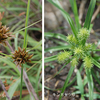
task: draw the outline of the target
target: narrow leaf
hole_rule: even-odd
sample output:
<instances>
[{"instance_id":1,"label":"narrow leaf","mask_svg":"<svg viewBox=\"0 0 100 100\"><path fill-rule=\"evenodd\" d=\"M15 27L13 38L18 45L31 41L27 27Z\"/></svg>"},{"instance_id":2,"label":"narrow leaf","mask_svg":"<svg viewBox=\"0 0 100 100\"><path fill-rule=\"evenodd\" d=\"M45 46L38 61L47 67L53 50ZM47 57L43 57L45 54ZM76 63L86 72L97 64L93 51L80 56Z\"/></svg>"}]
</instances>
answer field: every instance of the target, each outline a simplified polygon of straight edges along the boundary
<instances>
[{"instance_id":1,"label":"narrow leaf","mask_svg":"<svg viewBox=\"0 0 100 100\"><path fill-rule=\"evenodd\" d=\"M45 32L44 35L46 37L51 37L59 39L66 41L67 39L65 35L58 33Z\"/></svg>"},{"instance_id":2,"label":"narrow leaf","mask_svg":"<svg viewBox=\"0 0 100 100\"><path fill-rule=\"evenodd\" d=\"M77 82L79 89L81 93L82 96L84 93L84 88L82 80L81 75L78 69L77 74Z\"/></svg>"},{"instance_id":3,"label":"narrow leaf","mask_svg":"<svg viewBox=\"0 0 100 100\"><path fill-rule=\"evenodd\" d=\"M86 71L87 76L88 80L89 93L89 100L93 100L93 81L91 71L90 69L85 69Z\"/></svg>"},{"instance_id":4,"label":"narrow leaf","mask_svg":"<svg viewBox=\"0 0 100 100\"><path fill-rule=\"evenodd\" d=\"M66 86L67 86L72 74L73 74L74 67L72 65L71 67L68 74L64 84L60 95L59 100L61 100L61 99L66 88Z\"/></svg>"},{"instance_id":5,"label":"narrow leaf","mask_svg":"<svg viewBox=\"0 0 100 100\"><path fill-rule=\"evenodd\" d=\"M85 27L88 29L89 29L92 17L95 6L96 2L96 0L91 0L90 3L87 14L85 21L84 26Z\"/></svg>"},{"instance_id":6,"label":"narrow leaf","mask_svg":"<svg viewBox=\"0 0 100 100\"><path fill-rule=\"evenodd\" d=\"M78 12L77 7L76 0L69 0L71 5L71 7L73 11L75 19L76 24L78 31L80 31L78 30L82 27L81 26L79 22Z\"/></svg>"}]
</instances>

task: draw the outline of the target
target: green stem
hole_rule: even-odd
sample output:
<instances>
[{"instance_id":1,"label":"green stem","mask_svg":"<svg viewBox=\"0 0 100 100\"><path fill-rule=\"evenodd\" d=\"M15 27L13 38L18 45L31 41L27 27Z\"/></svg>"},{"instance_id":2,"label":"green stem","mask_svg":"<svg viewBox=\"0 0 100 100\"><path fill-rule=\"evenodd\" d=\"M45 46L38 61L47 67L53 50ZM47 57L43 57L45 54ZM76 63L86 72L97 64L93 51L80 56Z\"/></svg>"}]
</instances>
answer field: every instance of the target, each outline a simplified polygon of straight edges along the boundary
<instances>
[{"instance_id":1,"label":"green stem","mask_svg":"<svg viewBox=\"0 0 100 100\"><path fill-rule=\"evenodd\" d=\"M23 67L22 65L21 72L21 82L20 93L20 100L21 100L22 96L22 88L23 76Z\"/></svg>"},{"instance_id":2,"label":"green stem","mask_svg":"<svg viewBox=\"0 0 100 100\"><path fill-rule=\"evenodd\" d=\"M29 16L30 6L30 0L28 0L27 12L26 17L25 27L29 26L28 25ZM27 27L25 30L24 41L23 49L24 47L26 51L27 43Z\"/></svg>"},{"instance_id":3,"label":"green stem","mask_svg":"<svg viewBox=\"0 0 100 100\"><path fill-rule=\"evenodd\" d=\"M88 80L89 92L89 100L93 100L93 81L91 73L91 69L86 69L86 72Z\"/></svg>"}]
</instances>

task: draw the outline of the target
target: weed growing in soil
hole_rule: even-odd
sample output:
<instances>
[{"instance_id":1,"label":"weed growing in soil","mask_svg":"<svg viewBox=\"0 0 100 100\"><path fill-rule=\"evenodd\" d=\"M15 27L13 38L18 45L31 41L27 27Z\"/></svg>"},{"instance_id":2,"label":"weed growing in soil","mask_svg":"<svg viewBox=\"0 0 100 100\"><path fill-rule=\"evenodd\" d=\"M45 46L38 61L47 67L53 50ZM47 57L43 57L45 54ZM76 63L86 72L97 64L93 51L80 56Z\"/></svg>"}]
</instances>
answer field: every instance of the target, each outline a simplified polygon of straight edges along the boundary
<instances>
[{"instance_id":1,"label":"weed growing in soil","mask_svg":"<svg viewBox=\"0 0 100 100\"><path fill-rule=\"evenodd\" d=\"M72 10L74 14L75 20L75 24L74 22L70 16L62 7L58 0L48 0L49 2L55 6L60 10L62 14L69 24L71 28L72 34L69 34L67 37L61 34L57 34L49 32L45 32L45 37L52 37L63 40L64 41L68 43L68 45L64 45L63 42L58 41L57 43L61 45L60 46L49 48L46 49L45 52L52 52L56 51L65 50L56 55L52 56L47 58L45 58L45 62L49 62L52 61L57 60L61 63L66 63L57 73L56 75L59 74L62 69L69 63L71 63L71 66L68 74L64 84L62 88L61 93L59 97L59 100L61 100L62 97L66 88L67 87L74 83L77 76L77 85L79 85L74 87L79 90L73 93L76 94L78 94L77 93L81 95L81 99L83 100L87 97L90 99L88 100L92 100L96 98L100 98L99 94L95 94L94 91L93 77L92 79L93 75L94 77L93 72L95 70L93 66L100 68L100 64L97 58L96 60L96 57L98 57L95 51L100 51L96 48L97 46L93 44L89 43L87 43L87 41L90 35L91 30L93 25L91 24L91 20L95 6L96 2L96 0L91 0L90 3L87 14L84 25L82 28L79 22L79 20L77 8L76 0L69 0L72 8ZM69 81L71 77L76 66L80 64L78 63L81 63L81 65L79 69L77 69L77 74L73 80L69 83ZM84 81L86 80L86 82L87 83L83 84L82 83L81 71L83 70L83 66L84 68L85 66L86 78ZM84 93L84 87L88 82L88 85L89 93ZM99 80L97 77L94 79Z\"/></svg>"}]
</instances>

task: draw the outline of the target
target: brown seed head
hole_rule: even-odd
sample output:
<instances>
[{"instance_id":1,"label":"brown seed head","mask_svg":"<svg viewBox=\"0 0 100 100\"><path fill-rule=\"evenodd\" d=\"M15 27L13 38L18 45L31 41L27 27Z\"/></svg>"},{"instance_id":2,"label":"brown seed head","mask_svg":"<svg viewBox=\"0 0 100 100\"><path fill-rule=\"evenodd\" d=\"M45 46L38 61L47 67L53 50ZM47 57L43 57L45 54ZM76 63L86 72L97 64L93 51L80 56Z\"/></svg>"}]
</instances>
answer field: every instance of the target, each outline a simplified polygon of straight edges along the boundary
<instances>
[{"instance_id":1,"label":"brown seed head","mask_svg":"<svg viewBox=\"0 0 100 100\"><path fill-rule=\"evenodd\" d=\"M2 22L0 22L0 42L1 44L5 44L6 45L5 41L9 38L7 37L12 37L11 32L9 32L9 27L4 26L3 27ZM0 11L0 21L1 21L4 15L4 11L2 14Z\"/></svg>"},{"instance_id":2,"label":"brown seed head","mask_svg":"<svg viewBox=\"0 0 100 100\"><path fill-rule=\"evenodd\" d=\"M2 22L0 22L0 42L1 44L5 44L6 45L5 41L9 38L7 37L12 37L11 33L12 34L13 33L9 32L9 27L3 26L2 27Z\"/></svg>"},{"instance_id":3,"label":"brown seed head","mask_svg":"<svg viewBox=\"0 0 100 100\"><path fill-rule=\"evenodd\" d=\"M27 54L29 53L24 50L26 49L21 49L19 46L18 51L17 50L13 53L13 57L11 57L15 60L13 61L18 63L18 65L22 66L20 65L26 62L31 62L31 60L29 59L31 59L33 55Z\"/></svg>"}]
</instances>

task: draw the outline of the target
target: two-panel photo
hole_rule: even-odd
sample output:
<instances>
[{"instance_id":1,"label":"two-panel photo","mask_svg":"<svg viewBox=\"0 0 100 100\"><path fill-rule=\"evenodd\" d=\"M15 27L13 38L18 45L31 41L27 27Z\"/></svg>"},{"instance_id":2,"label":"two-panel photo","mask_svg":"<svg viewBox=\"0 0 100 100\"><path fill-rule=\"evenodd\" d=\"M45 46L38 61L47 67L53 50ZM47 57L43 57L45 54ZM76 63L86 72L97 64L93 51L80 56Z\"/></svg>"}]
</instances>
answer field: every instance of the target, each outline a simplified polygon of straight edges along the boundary
<instances>
[{"instance_id":1,"label":"two-panel photo","mask_svg":"<svg viewBox=\"0 0 100 100\"><path fill-rule=\"evenodd\" d=\"M0 0L0 100L100 100L100 0Z\"/></svg>"}]
</instances>

